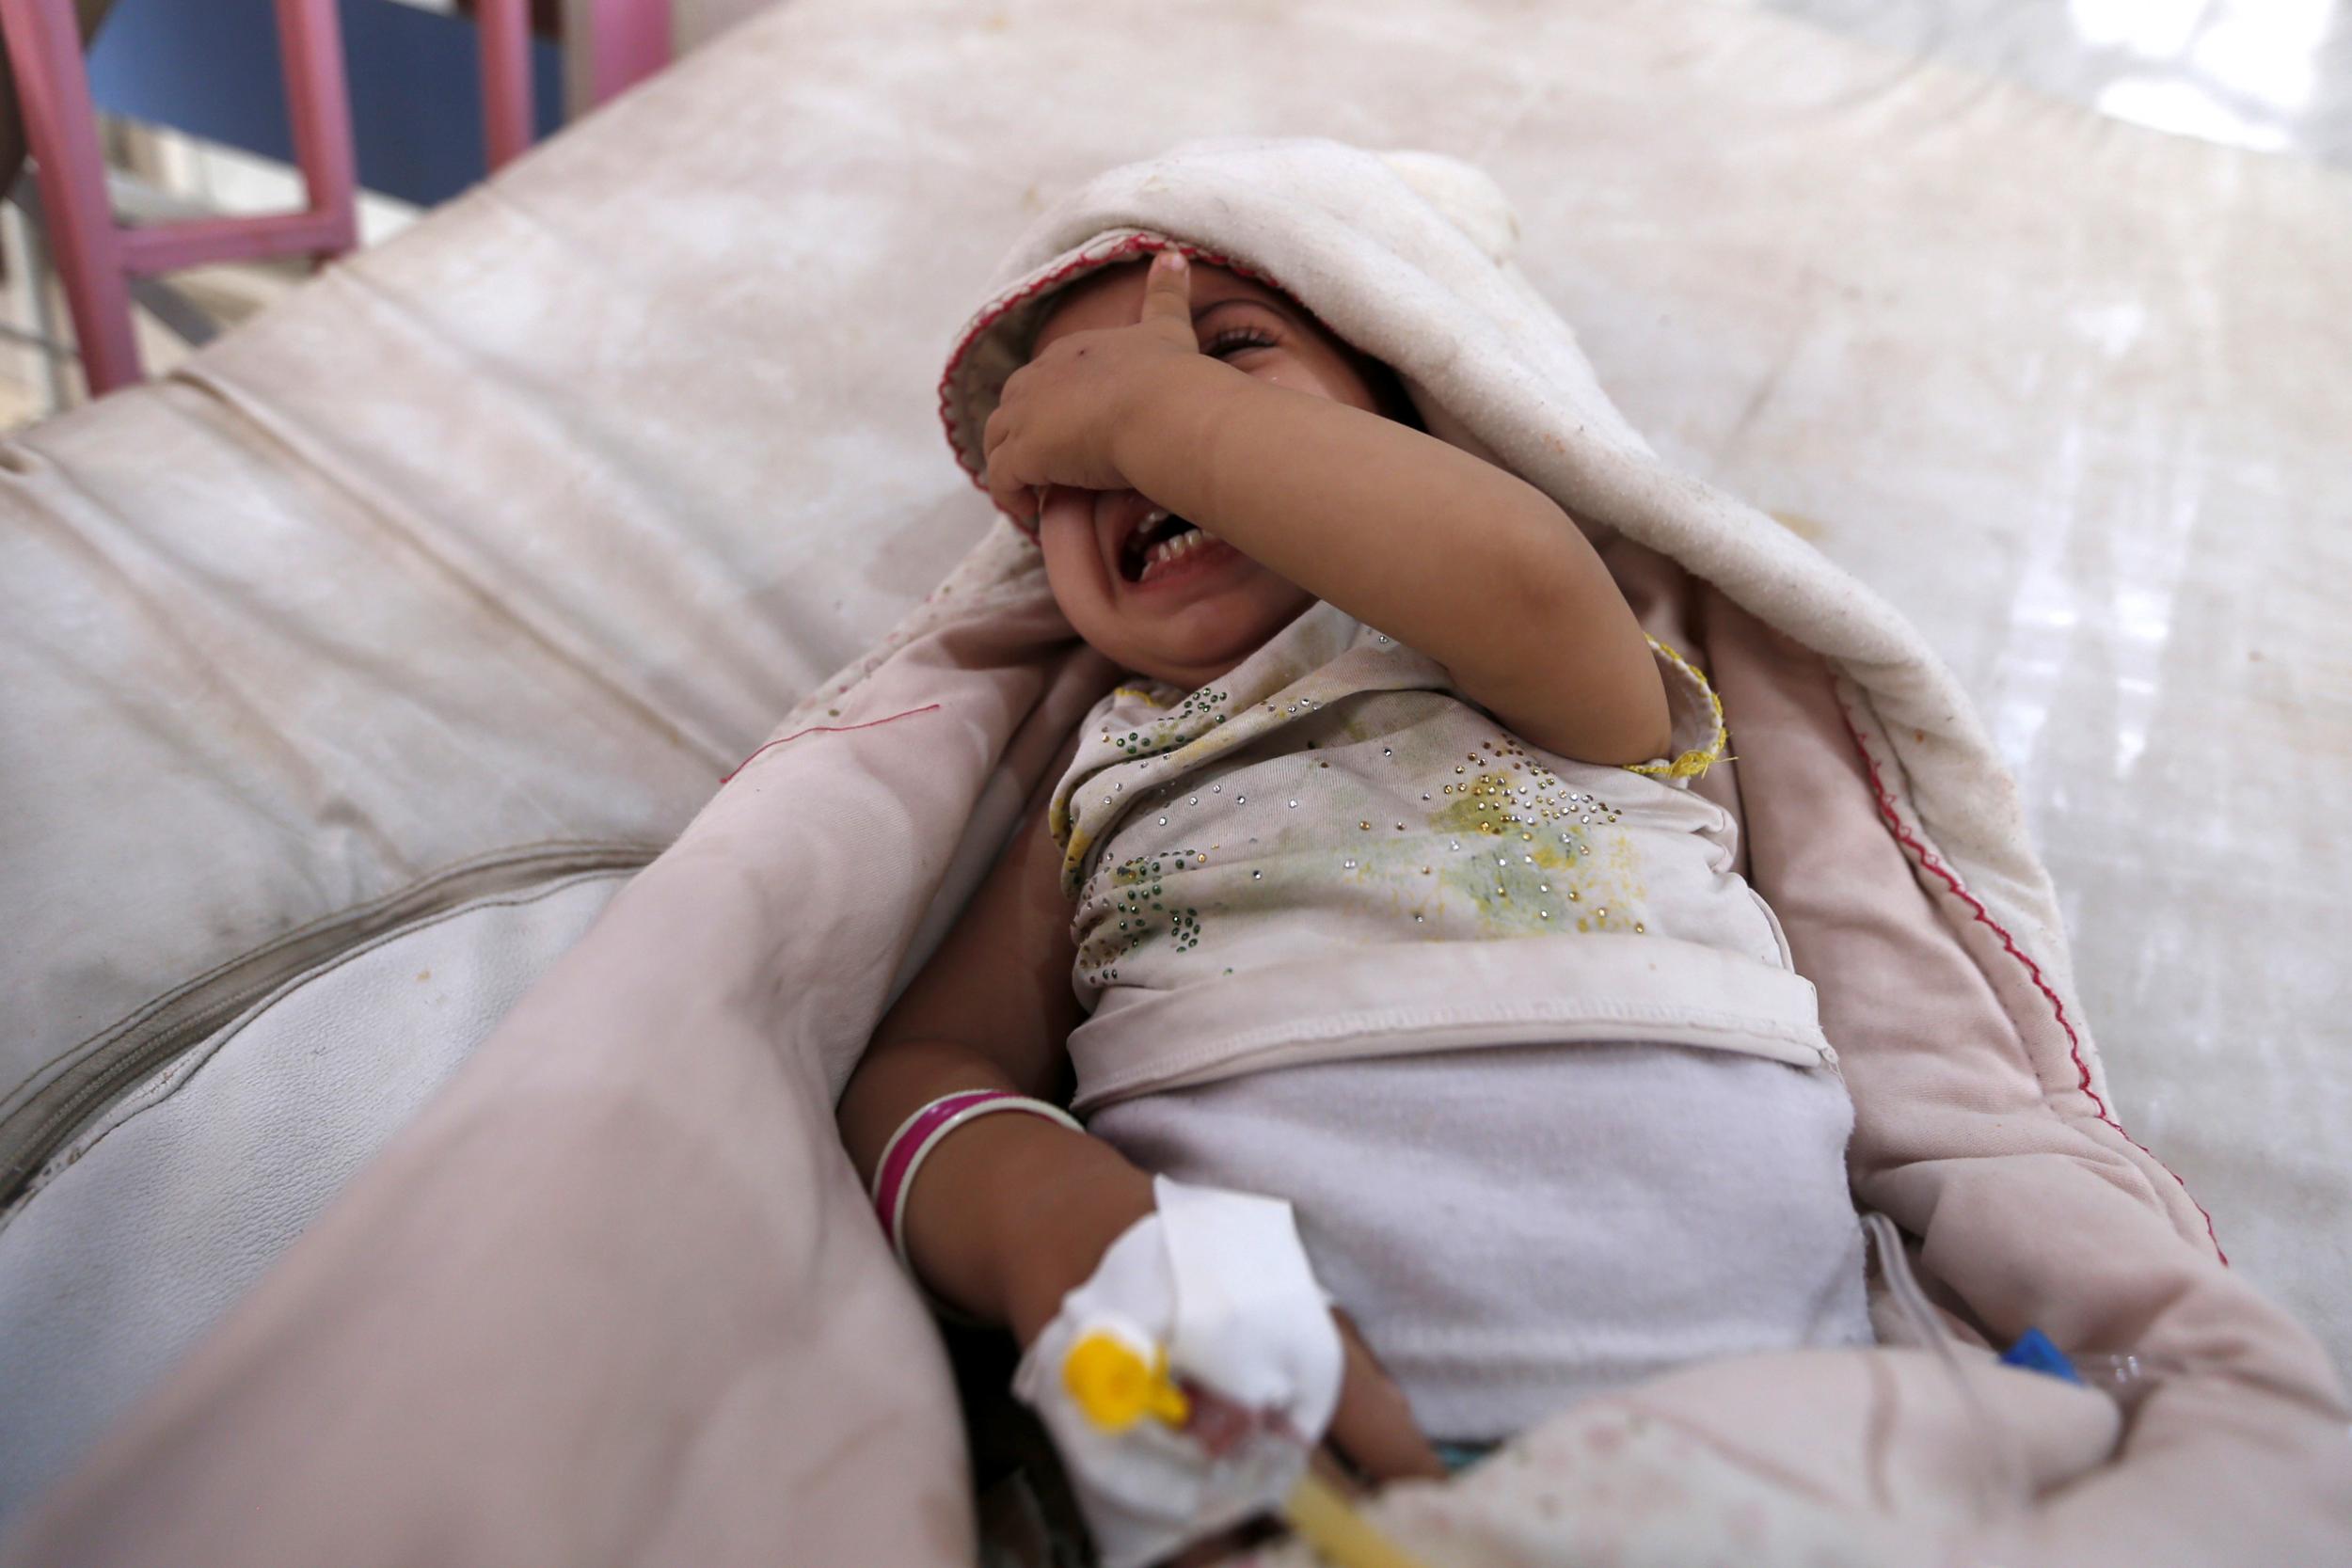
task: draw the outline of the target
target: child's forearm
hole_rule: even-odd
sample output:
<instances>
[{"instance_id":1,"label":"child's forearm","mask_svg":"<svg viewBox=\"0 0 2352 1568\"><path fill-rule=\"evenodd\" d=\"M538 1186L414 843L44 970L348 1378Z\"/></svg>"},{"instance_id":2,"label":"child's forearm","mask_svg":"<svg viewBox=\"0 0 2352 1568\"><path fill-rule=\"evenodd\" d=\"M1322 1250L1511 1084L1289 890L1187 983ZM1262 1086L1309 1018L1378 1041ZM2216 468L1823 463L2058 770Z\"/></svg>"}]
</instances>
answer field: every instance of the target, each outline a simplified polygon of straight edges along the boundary
<instances>
[{"instance_id":1,"label":"child's forearm","mask_svg":"<svg viewBox=\"0 0 2352 1568\"><path fill-rule=\"evenodd\" d=\"M1662 684L1631 610L1582 533L1546 495L1511 473L1423 433L1351 405L1269 385L1205 356L1180 373L1161 378L1125 424L1117 463L1135 489L1217 534L1277 573L1445 664L1462 689L1540 747L1595 762L1633 762L1656 755L1665 743L1667 718Z\"/></svg>"},{"instance_id":2,"label":"child's forearm","mask_svg":"<svg viewBox=\"0 0 2352 1568\"><path fill-rule=\"evenodd\" d=\"M1105 1143L1039 1117L1002 1114L977 1118L944 1138L927 1159L908 1199L903 1220L908 1253L920 1278L934 1293L983 1320L1008 1324L1024 1345L1054 1316L1065 1292L1089 1277L1110 1242L1154 1208L1151 1179ZM938 1096L978 1087L1028 1093L978 1051L952 1042L903 1039L874 1046L847 1086L837 1113L845 1145L868 1189L888 1138L908 1116Z\"/></svg>"}]
</instances>

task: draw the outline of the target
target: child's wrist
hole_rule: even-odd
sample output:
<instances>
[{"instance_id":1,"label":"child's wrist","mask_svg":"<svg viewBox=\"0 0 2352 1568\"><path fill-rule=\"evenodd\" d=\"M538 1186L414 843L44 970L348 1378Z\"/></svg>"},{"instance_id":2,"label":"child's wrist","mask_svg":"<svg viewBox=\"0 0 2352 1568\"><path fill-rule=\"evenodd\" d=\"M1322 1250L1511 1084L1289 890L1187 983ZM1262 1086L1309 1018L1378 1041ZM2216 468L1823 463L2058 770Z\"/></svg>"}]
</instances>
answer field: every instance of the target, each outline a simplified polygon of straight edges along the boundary
<instances>
[{"instance_id":1,"label":"child's wrist","mask_svg":"<svg viewBox=\"0 0 2352 1568\"><path fill-rule=\"evenodd\" d=\"M1111 460L1131 486L1181 515L1199 521L1196 511L1204 511L1208 465L1202 460L1212 449L1214 429L1237 401L1262 386L1250 376L1216 358L1196 355L1180 359L1142 380L1113 424Z\"/></svg>"},{"instance_id":2,"label":"child's wrist","mask_svg":"<svg viewBox=\"0 0 2352 1568\"><path fill-rule=\"evenodd\" d=\"M1151 1178L1101 1141L1065 1133L1051 1149L1040 1139L1005 1176L1004 1197L995 1207L995 1286L1001 1318L1025 1348L1058 1310L1064 1295L1091 1276L1111 1243L1155 1207Z\"/></svg>"},{"instance_id":3,"label":"child's wrist","mask_svg":"<svg viewBox=\"0 0 2352 1568\"><path fill-rule=\"evenodd\" d=\"M940 1141L908 1191L903 1219L907 1253L918 1278L937 1296L957 1307L1011 1327L1024 1345L1057 1312L1062 1295L1090 1275L1112 1241L1152 1206L1151 1180L1106 1144L1041 1117L1010 1115L980 1117Z\"/></svg>"}]
</instances>

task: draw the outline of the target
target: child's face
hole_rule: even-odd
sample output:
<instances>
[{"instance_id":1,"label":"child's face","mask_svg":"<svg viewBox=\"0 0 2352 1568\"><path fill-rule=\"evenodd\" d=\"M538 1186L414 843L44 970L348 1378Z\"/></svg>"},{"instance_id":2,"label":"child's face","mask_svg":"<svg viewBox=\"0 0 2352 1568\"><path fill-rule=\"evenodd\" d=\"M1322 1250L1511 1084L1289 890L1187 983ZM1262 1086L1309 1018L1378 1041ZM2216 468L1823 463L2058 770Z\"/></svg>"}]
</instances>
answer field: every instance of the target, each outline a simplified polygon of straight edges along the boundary
<instances>
[{"instance_id":1,"label":"child's face","mask_svg":"<svg viewBox=\"0 0 2352 1568\"><path fill-rule=\"evenodd\" d=\"M1045 497L1037 531L1051 586L1063 611L1088 643L1126 668L1192 690L1229 672L1312 603L1312 595L1219 541L1203 541L1147 580L1133 580L1126 547L1136 523L1153 504L1136 491L1092 492L1057 485ZM1373 383L1377 368L1284 294L1218 266L1196 261L1189 293L1200 350L1271 384L1387 415ZM1137 319L1149 262L1143 260L1103 269L1070 288L1056 300L1035 339L1033 356L1071 332L1131 325Z\"/></svg>"}]
</instances>

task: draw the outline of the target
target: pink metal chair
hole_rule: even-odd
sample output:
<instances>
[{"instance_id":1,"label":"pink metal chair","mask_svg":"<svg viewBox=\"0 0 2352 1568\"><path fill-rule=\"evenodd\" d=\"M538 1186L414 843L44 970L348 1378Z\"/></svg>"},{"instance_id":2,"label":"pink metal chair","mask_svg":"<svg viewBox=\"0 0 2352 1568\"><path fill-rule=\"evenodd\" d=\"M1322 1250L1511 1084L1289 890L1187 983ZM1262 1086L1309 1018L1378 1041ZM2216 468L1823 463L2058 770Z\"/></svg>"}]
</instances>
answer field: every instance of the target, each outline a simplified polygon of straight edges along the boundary
<instances>
[{"instance_id":1,"label":"pink metal chair","mask_svg":"<svg viewBox=\"0 0 2352 1568\"><path fill-rule=\"evenodd\" d=\"M72 0L0 0L0 24L14 69L54 255L72 319L87 384L93 398L142 378L132 322L129 278L208 262L292 254L323 259L344 253L356 243L356 164L336 0L275 0L293 138L309 201L301 212L127 228L114 219ZM532 116L527 0L480 0L486 138L491 167L501 166L528 147ZM669 0L585 0L594 99L600 102L660 68L669 55Z\"/></svg>"},{"instance_id":2,"label":"pink metal chair","mask_svg":"<svg viewBox=\"0 0 2352 1568\"><path fill-rule=\"evenodd\" d=\"M589 68L588 99L602 103L668 63L671 51L672 8L670 0L569 0L566 21L585 34ZM528 0L478 0L477 21L481 40L485 117L489 166L494 170L527 149L531 139L532 100L530 72Z\"/></svg>"}]
</instances>

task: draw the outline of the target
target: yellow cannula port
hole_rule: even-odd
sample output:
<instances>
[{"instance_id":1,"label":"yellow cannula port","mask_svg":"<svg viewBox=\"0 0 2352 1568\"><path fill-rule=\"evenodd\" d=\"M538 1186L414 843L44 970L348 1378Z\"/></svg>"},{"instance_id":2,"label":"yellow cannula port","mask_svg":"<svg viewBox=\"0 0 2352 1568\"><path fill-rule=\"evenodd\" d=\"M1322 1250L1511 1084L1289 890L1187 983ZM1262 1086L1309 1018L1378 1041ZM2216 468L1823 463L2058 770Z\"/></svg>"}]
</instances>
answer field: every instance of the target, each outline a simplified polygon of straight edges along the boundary
<instances>
[{"instance_id":1,"label":"yellow cannula port","mask_svg":"<svg viewBox=\"0 0 2352 1568\"><path fill-rule=\"evenodd\" d=\"M1148 1414L1172 1425L1181 1425L1190 1413L1187 1400L1169 1375L1165 1348L1156 1348L1149 1362L1135 1347L1111 1333L1098 1330L1083 1337L1069 1352L1064 1364L1064 1385L1080 1410L1100 1429L1111 1433L1123 1432Z\"/></svg>"},{"instance_id":2,"label":"yellow cannula port","mask_svg":"<svg viewBox=\"0 0 2352 1568\"><path fill-rule=\"evenodd\" d=\"M1189 1402L1170 1377L1165 1347L1156 1347L1149 1359L1126 1339L1098 1329L1080 1338L1064 1359L1064 1383L1077 1406L1098 1429L1114 1433L1125 1431L1148 1414L1172 1425L1183 1425L1189 1413ZM1420 1560L1405 1552L1371 1526L1342 1495L1316 1480L1311 1471L1302 1474L1281 1510L1295 1529L1334 1568L1424 1568Z\"/></svg>"}]
</instances>

